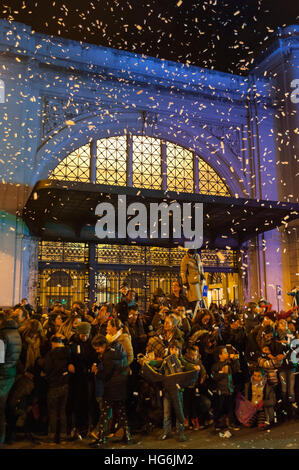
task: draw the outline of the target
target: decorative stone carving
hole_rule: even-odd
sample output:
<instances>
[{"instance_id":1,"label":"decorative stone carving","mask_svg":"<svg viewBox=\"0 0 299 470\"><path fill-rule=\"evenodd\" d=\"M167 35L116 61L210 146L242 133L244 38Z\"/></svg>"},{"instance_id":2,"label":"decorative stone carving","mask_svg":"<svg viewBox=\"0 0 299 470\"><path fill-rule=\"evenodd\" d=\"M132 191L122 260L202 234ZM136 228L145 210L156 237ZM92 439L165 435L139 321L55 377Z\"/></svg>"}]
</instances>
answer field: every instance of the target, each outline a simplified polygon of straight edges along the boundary
<instances>
[{"instance_id":1,"label":"decorative stone carving","mask_svg":"<svg viewBox=\"0 0 299 470\"><path fill-rule=\"evenodd\" d=\"M240 152L240 134L238 130L236 129L232 129L226 126L206 126L205 129L206 131L224 143L229 146L230 150L236 155L239 156Z\"/></svg>"},{"instance_id":2,"label":"decorative stone carving","mask_svg":"<svg viewBox=\"0 0 299 470\"><path fill-rule=\"evenodd\" d=\"M43 96L42 113L42 137L47 135L57 127L63 124L68 120L72 120L79 117L90 113L99 111L99 107L93 104L86 102L75 102L68 99L62 98L51 97Z\"/></svg>"}]
</instances>

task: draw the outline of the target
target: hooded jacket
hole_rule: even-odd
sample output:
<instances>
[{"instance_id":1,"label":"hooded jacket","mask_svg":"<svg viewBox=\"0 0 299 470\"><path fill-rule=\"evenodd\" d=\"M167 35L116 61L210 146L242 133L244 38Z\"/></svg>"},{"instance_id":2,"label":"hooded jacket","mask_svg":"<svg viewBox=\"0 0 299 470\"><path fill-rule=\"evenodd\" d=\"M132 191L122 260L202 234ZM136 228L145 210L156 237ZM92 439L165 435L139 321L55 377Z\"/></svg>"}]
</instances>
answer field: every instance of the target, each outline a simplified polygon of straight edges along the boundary
<instances>
[{"instance_id":1,"label":"hooded jacket","mask_svg":"<svg viewBox=\"0 0 299 470\"><path fill-rule=\"evenodd\" d=\"M65 347L57 347L48 352L44 359L44 370L46 374L46 378L50 388L59 387L68 384L69 379L68 368L69 361L70 357L68 349Z\"/></svg>"},{"instance_id":2,"label":"hooded jacket","mask_svg":"<svg viewBox=\"0 0 299 470\"><path fill-rule=\"evenodd\" d=\"M102 357L100 369L96 377L96 380L101 380L104 384L104 399L111 401L122 401L126 399L126 393L128 372L127 371L128 364L127 355L123 347L119 342L115 341L115 342L108 344Z\"/></svg>"}]
</instances>

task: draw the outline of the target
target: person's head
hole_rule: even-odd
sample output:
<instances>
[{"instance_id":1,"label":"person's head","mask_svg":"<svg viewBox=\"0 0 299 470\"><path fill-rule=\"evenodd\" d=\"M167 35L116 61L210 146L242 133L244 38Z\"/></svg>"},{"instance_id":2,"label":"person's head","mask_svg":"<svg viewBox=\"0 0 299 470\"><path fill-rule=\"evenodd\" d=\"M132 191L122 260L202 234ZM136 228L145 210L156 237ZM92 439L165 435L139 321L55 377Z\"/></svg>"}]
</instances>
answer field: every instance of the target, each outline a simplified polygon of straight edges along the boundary
<instances>
[{"instance_id":1,"label":"person's head","mask_svg":"<svg viewBox=\"0 0 299 470\"><path fill-rule=\"evenodd\" d=\"M92 346L99 355L101 355L105 352L108 342L104 335L97 335L92 341Z\"/></svg>"},{"instance_id":2,"label":"person's head","mask_svg":"<svg viewBox=\"0 0 299 470\"><path fill-rule=\"evenodd\" d=\"M134 324L137 322L139 311L138 313L138 309L130 307L128 311L128 323L130 324Z\"/></svg>"},{"instance_id":3,"label":"person's head","mask_svg":"<svg viewBox=\"0 0 299 470\"><path fill-rule=\"evenodd\" d=\"M181 353L181 348L178 342L179 341L174 340L170 343L169 347L169 351L171 355L179 356Z\"/></svg>"},{"instance_id":4,"label":"person's head","mask_svg":"<svg viewBox=\"0 0 299 470\"><path fill-rule=\"evenodd\" d=\"M81 302L77 301L76 301L72 303L72 309L74 312L75 310L77 314L82 314L84 311L84 306Z\"/></svg>"},{"instance_id":5,"label":"person's head","mask_svg":"<svg viewBox=\"0 0 299 470\"><path fill-rule=\"evenodd\" d=\"M155 301L159 303L160 304L164 301L165 297L165 294L163 290L159 287L154 291L154 292L153 296Z\"/></svg>"},{"instance_id":6,"label":"person's head","mask_svg":"<svg viewBox=\"0 0 299 470\"><path fill-rule=\"evenodd\" d=\"M105 321L109 318L110 314L108 310L108 306L106 303L99 308L97 318L100 321Z\"/></svg>"},{"instance_id":7,"label":"person's head","mask_svg":"<svg viewBox=\"0 0 299 470\"><path fill-rule=\"evenodd\" d=\"M54 321L55 327L59 327L58 328L62 325L64 320L63 319L62 315L61 314L57 314Z\"/></svg>"},{"instance_id":8,"label":"person's head","mask_svg":"<svg viewBox=\"0 0 299 470\"><path fill-rule=\"evenodd\" d=\"M262 376L262 371L259 369L254 369L252 373L252 379L256 382L261 382L262 380L263 374Z\"/></svg>"},{"instance_id":9,"label":"person's head","mask_svg":"<svg viewBox=\"0 0 299 470\"><path fill-rule=\"evenodd\" d=\"M12 310L11 314L11 318L17 322L19 326L23 325L23 324L28 318L28 313L26 309L22 306L17 306Z\"/></svg>"},{"instance_id":10,"label":"person's head","mask_svg":"<svg viewBox=\"0 0 299 470\"><path fill-rule=\"evenodd\" d=\"M72 317L72 326L75 330L79 324L82 320L81 316L80 316L76 314Z\"/></svg>"},{"instance_id":11,"label":"person's head","mask_svg":"<svg viewBox=\"0 0 299 470\"><path fill-rule=\"evenodd\" d=\"M176 328L178 321L177 323L177 319L174 315L170 314L165 317L164 326L164 331L167 332L174 330Z\"/></svg>"},{"instance_id":12,"label":"person's head","mask_svg":"<svg viewBox=\"0 0 299 470\"><path fill-rule=\"evenodd\" d=\"M228 360L229 356L229 354L227 350L226 346L219 346L216 352L218 357L221 362L224 362Z\"/></svg>"},{"instance_id":13,"label":"person's head","mask_svg":"<svg viewBox=\"0 0 299 470\"><path fill-rule=\"evenodd\" d=\"M203 327L207 327L213 323L213 318L212 314L208 310L204 309L201 313L199 317L199 321Z\"/></svg>"},{"instance_id":14,"label":"person's head","mask_svg":"<svg viewBox=\"0 0 299 470\"><path fill-rule=\"evenodd\" d=\"M176 313L179 314L180 317L184 317L186 314L186 308L183 306L178 306L175 310Z\"/></svg>"},{"instance_id":15,"label":"person's head","mask_svg":"<svg viewBox=\"0 0 299 470\"><path fill-rule=\"evenodd\" d=\"M190 360L192 362L196 362L198 359L199 358L199 354L198 347L194 346L188 346L186 350L186 355L185 353L186 358Z\"/></svg>"},{"instance_id":16,"label":"person's head","mask_svg":"<svg viewBox=\"0 0 299 470\"><path fill-rule=\"evenodd\" d=\"M124 282L121 286L121 289L120 287L122 295L126 296L128 292L129 288L127 283Z\"/></svg>"},{"instance_id":17,"label":"person's head","mask_svg":"<svg viewBox=\"0 0 299 470\"><path fill-rule=\"evenodd\" d=\"M177 280L175 280L172 284L172 292L175 296L179 296L181 292L181 286L179 281Z\"/></svg>"},{"instance_id":18,"label":"person's head","mask_svg":"<svg viewBox=\"0 0 299 470\"><path fill-rule=\"evenodd\" d=\"M24 306L28 304L27 298L23 298L21 301L21 304Z\"/></svg>"},{"instance_id":19,"label":"person's head","mask_svg":"<svg viewBox=\"0 0 299 470\"><path fill-rule=\"evenodd\" d=\"M108 321L107 326L107 334L111 336L114 336L118 331L122 329L123 325L120 319L116 318L112 318Z\"/></svg>"},{"instance_id":20,"label":"person's head","mask_svg":"<svg viewBox=\"0 0 299 470\"><path fill-rule=\"evenodd\" d=\"M77 326L76 330L76 334L79 336L80 340L80 341L84 342L88 341L90 334L91 328L91 324L87 322L82 322L81 320Z\"/></svg>"},{"instance_id":21,"label":"person's head","mask_svg":"<svg viewBox=\"0 0 299 470\"><path fill-rule=\"evenodd\" d=\"M130 289L127 292L126 297L129 302L133 302L135 299L136 295L134 290Z\"/></svg>"}]
</instances>

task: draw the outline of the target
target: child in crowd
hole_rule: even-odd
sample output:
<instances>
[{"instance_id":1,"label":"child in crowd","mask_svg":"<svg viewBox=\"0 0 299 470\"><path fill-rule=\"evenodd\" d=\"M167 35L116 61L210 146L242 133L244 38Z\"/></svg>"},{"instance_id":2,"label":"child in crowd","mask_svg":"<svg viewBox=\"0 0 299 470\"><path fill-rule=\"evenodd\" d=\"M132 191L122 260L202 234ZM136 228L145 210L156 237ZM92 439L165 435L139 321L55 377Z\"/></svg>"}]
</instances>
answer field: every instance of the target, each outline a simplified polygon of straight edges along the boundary
<instances>
[{"instance_id":1,"label":"child in crowd","mask_svg":"<svg viewBox=\"0 0 299 470\"><path fill-rule=\"evenodd\" d=\"M46 355L44 359L43 366L48 384L49 385L47 399L49 420L48 429L48 442L54 442L58 434L58 421L60 424L60 439L63 440L66 438L66 405L68 394L68 386L69 378L68 374L69 356L68 350L65 346L63 338L60 336L55 335L51 337L51 350Z\"/></svg>"},{"instance_id":2,"label":"child in crowd","mask_svg":"<svg viewBox=\"0 0 299 470\"><path fill-rule=\"evenodd\" d=\"M245 389L245 396L249 401L255 405L257 410L255 414L251 419L248 426L250 427L256 425L257 423L258 429L263 430L268 428L274 421L274 408L276 404L276 397L274 389L272 385L267 381L267 377L263 374L261 370L257 368L253 371L250 382L246 384Z\"/></svg>"},{"instance_id":3,"label":"child in crowd","mask_svg":"<svg viewBox=\"0 0 299 470\"><path fill-rule=\"evenodd\" d=\"M225 430L227 437L232 437L228 429L230 424L233 420L234 406L234 402L233 398L234 388L232 374L232 369L229 360L229 354L226 346L220 346L216 348L216 361L213 365L211 371L211 378L213 379L216 390L214 405L214 420L215 430L218 431Z\"/></svg>"},{"instance_id":4,"label":"child in crowd","mask_svg":"<svg viewBox=\"0 0 299 470\"><path fill-rule=\"evenodd\" d=\"M185 388L183 398L184 404L185 426L195 430L205 429L204 423L207 418L207 413L211 405L210 400L202 394L200 388L207 376L206 371L200 359L200 354L197 346L191 345L187 347L184 357L186 361L195 366L199 366L199 376L197 381L195 384ZM199 417L201 418L199 423Z\"/></svg>"},{"instance_id":5,"label":"child in crowd","mask_svg":"<svg viewBox=\"0 0 299 470\"><path fill-rule=\"evenodd\" d=\"M184 389L176 383L173 383L172 392L164 387L163 402L163 432L159 439L163 440L167 439L171 434L172 420L171 409L174 408L176 416L176 428L179 442L183 442L187 440L187 438L184 433L185 423L183 404L183 395ZM200 367L189 362L181 356L181 347L179 341L173 340L169 345L169 355L163 360L153 360L149 363L151 366L158 367L159 372L165 375L179 374L181 372L191 371L197 369L198 371Z\"/></svg>"},{"instance_id":6,"label":"child in crowd","mask_svg":"<svg viewBox=\"0 0 299 470\"><path fill-rule=\"evenodd\" d=\"M267 382L275 388L278 384L279 383L278 374L278 370L282 362L282 361L271 354L271 351L269 346L264 346L262 350L262 354L261 355L258 359L258 366L265 371Z\"/></svg>"}]
</instances>

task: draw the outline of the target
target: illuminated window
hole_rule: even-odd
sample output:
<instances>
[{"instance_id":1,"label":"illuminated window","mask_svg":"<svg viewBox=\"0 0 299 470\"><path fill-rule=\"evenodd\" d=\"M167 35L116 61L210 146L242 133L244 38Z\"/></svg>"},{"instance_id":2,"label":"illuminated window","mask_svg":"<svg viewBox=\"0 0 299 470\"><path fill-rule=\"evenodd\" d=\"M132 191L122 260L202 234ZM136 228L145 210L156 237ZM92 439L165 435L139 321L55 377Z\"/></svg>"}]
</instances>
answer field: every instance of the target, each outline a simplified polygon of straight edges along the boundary
<instances>
[{"instance_id":1,"label":"illuminated window","mask_svg":"<svg viewBox=\"0 0 299 470\"><path fill-rule=\"evenodd\" d=\"M85 182L89 182L90 178L90 145L88 144L77 149L63 159L53 171L49 177L51 179L73 181Z\"/></svg>"},{"instance_id":2,"label":"illuminated window","mask_svg":"<svg viewBox=\"0 0 299 470\"><path fill-rule=\"evenodd\" d=\"M186 149L173 143L167 142L167 187L169 190L185 192L193 192L193 153Z\"/></svg>"},{"instance_id":3,"label":"illuminated window","mask_svg":"<svg viewBox=\"0 0 299 470\"><path fill-rule=\"evenodd\" d=\"M161 189L162 182L161 171L161 140L142 136L133 136L133 186L154 189Z\"/></svg>"},{"instance_id":4,"label":"illuminated window","mask_svg":"<svg viewBox=\"0 0 299 470\"><path fill-rule=\"evenodd\" d=\"M126 136L119 137L115 137L102 139L97 141L97 160L96 164L97 168L96 178L96 182L100 184L106 184L122 186L126 186L127 160L127 149Z\"/></svg>"},{"instance_id":5,"label":"illuminated window","mask_svg":"<svg viewBox=\"0 0 299 470\"><path fill-rule=\"evenodd\" d=\"M231 196L230 191L223 180L209 164L196 155L198 175L194 175L194 153L176 144L170 142L162 143L160 139L142 136L135 136L127 142L127 136L120 136L97 140L96 147L95 163L96 167L96 183L101 184L107 184L117 186L127 186L128 155L132 154L132 167L133 171L132 180L135 187L154 189L162 189L162 147L166 145L167 189L179 192L194 192L194 181L198 180L199 193L224 196ZM49 176L50 179L85 182L90 182L90 168L92 161L90 144L86 144L72 152L62 160Z\"/></svg>"},{"instance_id":6,"label":"illuminated window","mask_svg":"<svg viewBox=\"0 0 299 470\"><path fill-rule=\"evenodd\" d=\"M230 192L228 188L222 179L215 171L211 166L201 159L198 157L199 179L199 193L204 194L216 195L221 196L231 196Z\"/></svg>"}]
</instances>

